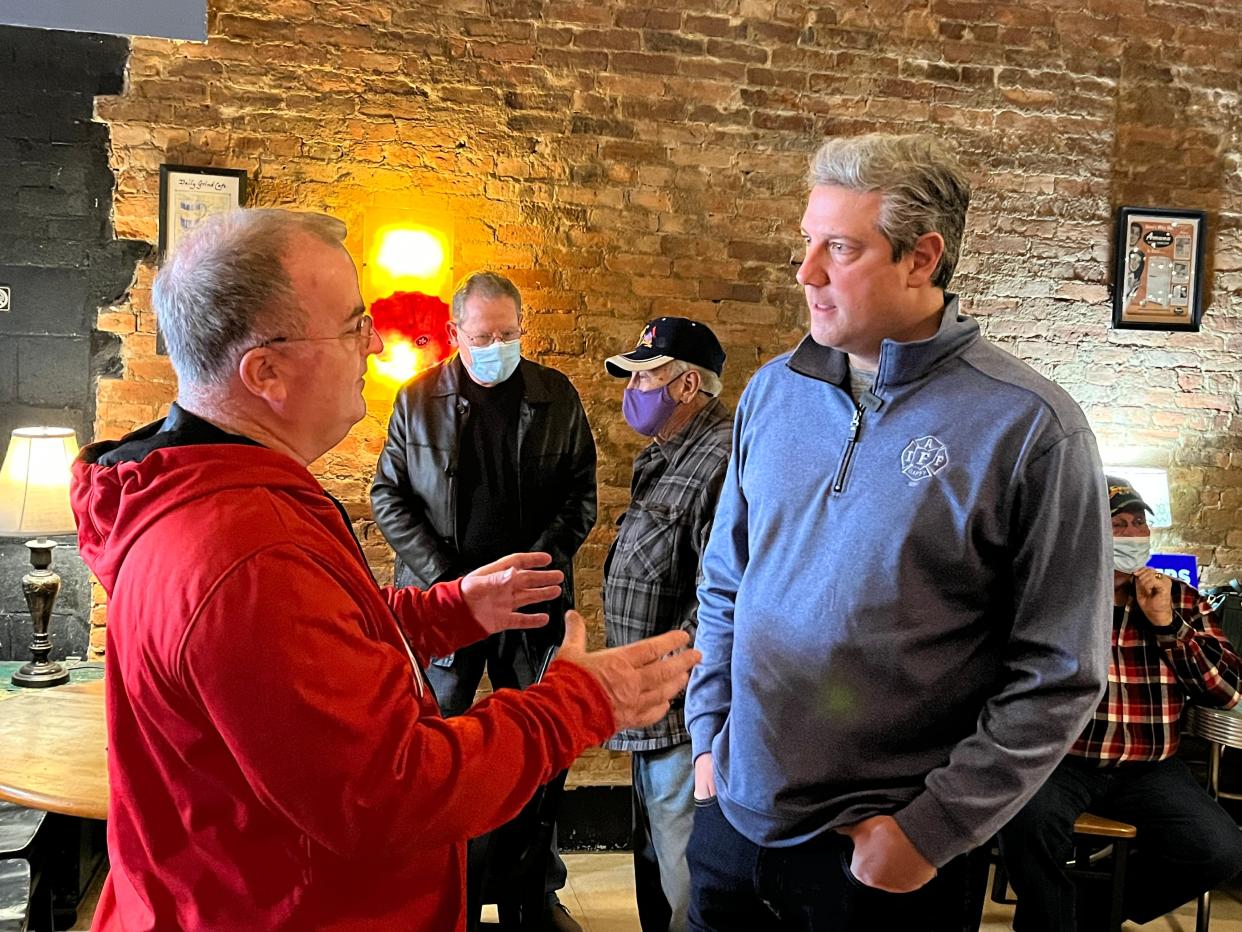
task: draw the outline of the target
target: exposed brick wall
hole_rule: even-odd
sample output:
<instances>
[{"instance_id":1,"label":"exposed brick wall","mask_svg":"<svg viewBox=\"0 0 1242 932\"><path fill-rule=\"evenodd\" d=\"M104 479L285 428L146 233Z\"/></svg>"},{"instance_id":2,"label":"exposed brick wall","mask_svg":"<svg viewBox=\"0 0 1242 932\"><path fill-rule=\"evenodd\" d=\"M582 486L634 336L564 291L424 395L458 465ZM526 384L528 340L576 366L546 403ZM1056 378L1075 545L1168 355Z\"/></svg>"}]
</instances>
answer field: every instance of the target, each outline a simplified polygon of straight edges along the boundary
<instances>
[{"instance_id":1,"label":"exposed brick wall","mask_svg":"<svg viewBox=\"0 0 1242 932\"><path fill-rule=\"evenodd\" d=\"M1126 447L1139 463L1170 465L1179 527L1158 542L1197 553L1213 582L1242 568L1242 444L1237 429L1238 354L1242 349L1242 264L1239 106L1242 12L1235 0L1124 0L989 2L970 0L828 0L812 8L785 0L706 0L677 4L454 0L386 3L231 0L211 3L207 45L134 40L127 93L97 104L111 128L117 234L155 242L159 163L241 165L250 171L255 203L331 210L349 223L356 257L366 208L431 205L456 217L456 273L484 265L511 270L530 306L528 354L565 371L583 393L600 448L601 518L580 557L580 605L598 624L600 571L638 444L619 416L620 384L602 373L601 359L632 342L645 318L674 311L712 323L729 352L725 396L733 400L758 363L793 345L803 330L805 311L789 264L798 251L806 157L823 135L869 130L929 130L951 137L974 172L977 194L957 287L991 336L1061 383L1086 407L1106 446ZM1108 293L1113 207L1123 203L1200 207L1209 211L1213 288L1202 334L1111 331ZM166 361L156 358L145 267L129 308L104 314L99 325L123 336L124 377L100 387L98 428L110 436L157 414L174 393ZM388 572L386 547L370 521L366 492L388 410L374 398L368 418L316 468L348 504L378 569ZM623 763L601 755L581 763L578 780L626 779Z\"/></svg>"},{"instance_id":2,"label":"exposed brick wall","mask_svg":"<svg viewBox=\"0 0 1242 932\"><path fill-rule=\"evenodd\" d=\"M119 341L94 329L99 307L120 298L134 275L135 262L148 250L143 243L115 239L110 224L113 177L107 166L107 128L92 120L95 97L121 91L129 43L122 38L0 26L0 279L12 289L12 307L0 313L0 458L15 427L58 426L74 428L81 443L90 440L95 418L95 384L100 374L120 374ZM88 575L71 536L60 538L53 566L64 579L51 624L54 659L86 653L90 610ZM19 580L30 569L29 552L19 537L0 541L0 659L27 659L33 632Z\"/></svg>"}]
</instances>

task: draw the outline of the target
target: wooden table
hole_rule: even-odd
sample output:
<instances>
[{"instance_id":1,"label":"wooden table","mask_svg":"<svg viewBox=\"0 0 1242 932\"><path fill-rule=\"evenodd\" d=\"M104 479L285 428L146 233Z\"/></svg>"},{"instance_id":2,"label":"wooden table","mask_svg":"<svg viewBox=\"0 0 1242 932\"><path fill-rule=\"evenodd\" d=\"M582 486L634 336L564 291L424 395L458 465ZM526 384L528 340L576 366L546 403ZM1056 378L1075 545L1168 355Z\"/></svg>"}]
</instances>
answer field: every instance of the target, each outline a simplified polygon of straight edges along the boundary
<instances>
[{"instance_id":1,"label":"wooden table","mask_svg":"<svg viewBox=\"0 0 1242 932\"><path fill-rule=\"evenodd\" d=\"M20 694L0 702L0 798L29 807L90 819L107 819L108 789L103 681L46 688L22 690Z\"/></svg>"}]
</instances>

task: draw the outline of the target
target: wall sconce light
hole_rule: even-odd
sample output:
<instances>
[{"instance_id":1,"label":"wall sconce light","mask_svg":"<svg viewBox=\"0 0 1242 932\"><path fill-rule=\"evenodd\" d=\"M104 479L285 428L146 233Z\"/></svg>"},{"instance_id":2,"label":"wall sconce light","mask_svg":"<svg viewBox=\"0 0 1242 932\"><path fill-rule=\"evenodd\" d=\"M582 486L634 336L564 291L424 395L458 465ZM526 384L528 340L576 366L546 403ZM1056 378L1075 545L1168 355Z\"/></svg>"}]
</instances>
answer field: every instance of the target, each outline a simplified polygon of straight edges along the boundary
<instances>
[{"instance_id":1,"label":"wall sconce light","mask_svg":"<svg viewBox=\"0 0 1242 932\"><path fill-rule=\"evenodd\" d=\"M1106 475L1127 479L1143 499L1154 510L1149 525L1154 528L1166 528L1172 526L1171 504L1167 473L1164 468L1118 465L1104 465L1104 471Z\"/></svg>"},{"instance_id":2,"label":"wall sconce light","mask_svg":"<svg viewBox=\"0 0 1242 932\"><path fill-rule=\"evenodd\" d=\"M58 544L49 537L76 533L76 524L69 503L70 467L78 452L75 433L72 429L35 427L14 429L0 474L0 536L35 536L25 544L31 551L32 571L22 578L22 588L31 616L34 633L31 648L32 659L13 674L12 681L16 687L48 687L67 682L70 674L59 662L49 660L51 641L48 631L54 603L61 584L60 576L50 569L53 551Z\"/></svg>"},{"instance_id":3,"label":"wall sconce light","mask_svg":"<svg viewBox=\"0 0 1242 932\"><path fill-rule=\"evenodd\" d=\"M364 220L364 296L368 303L396 292L416 292L445 299L450 295L453 257L453 231L451 219L440 213L417 210L378 209L367 211Z\"/></svg>"},{"instance_id":4,"label":"wall sconce light","mask_svg":"<svg viewBox=\"0 0 1242 932\"><path fill-rule=\"evenodd\" d=\"M449 215L436 211L406 209L368 209L364 218L363 293L386 349L368 361L369 384L375 383L389 393L424 369L450 355L445 329L452 286L453 226Z\"/></svg>"}]
</instances>

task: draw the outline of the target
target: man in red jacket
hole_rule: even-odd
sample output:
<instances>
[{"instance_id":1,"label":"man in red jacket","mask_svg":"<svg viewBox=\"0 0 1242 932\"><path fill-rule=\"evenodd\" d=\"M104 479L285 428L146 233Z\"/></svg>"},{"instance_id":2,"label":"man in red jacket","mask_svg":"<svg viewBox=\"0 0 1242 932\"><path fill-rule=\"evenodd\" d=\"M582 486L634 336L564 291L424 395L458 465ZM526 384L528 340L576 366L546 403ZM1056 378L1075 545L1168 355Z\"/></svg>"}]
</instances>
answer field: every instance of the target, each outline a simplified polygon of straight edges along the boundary
<instances>
[{"instance_id":1,"label":"man in red jacket","mask_svg":"<svg viewBox=\"0 0 1242 932\"><path fill-rule=\"evenodd\" d=\"M380 588L372 577L345 512L305 468L335 445L365 413L362 391L367 356L383 348L364 309L341 223L325 216L249 209L211 219L183 242L156 278L152 299L179 381L179 396L166 417L115 442L92 444L75 466L74 501L82 553L109 594L106 664L110 803L108 831L111 871L96 914L95 928L135 930L451 930L464 928L464 841L511 819L541 784L614 731L658 721L699 657L679 631L614 650L586 653L583 619L570 613L564 647L541 683L522 693L503 689L462 717L444 721L419 670L429 659L499 631L547 621L515 610L554 597L562 574L545 570L547 554L516 554L430 590Z\"/></svg>"}]
</instances>

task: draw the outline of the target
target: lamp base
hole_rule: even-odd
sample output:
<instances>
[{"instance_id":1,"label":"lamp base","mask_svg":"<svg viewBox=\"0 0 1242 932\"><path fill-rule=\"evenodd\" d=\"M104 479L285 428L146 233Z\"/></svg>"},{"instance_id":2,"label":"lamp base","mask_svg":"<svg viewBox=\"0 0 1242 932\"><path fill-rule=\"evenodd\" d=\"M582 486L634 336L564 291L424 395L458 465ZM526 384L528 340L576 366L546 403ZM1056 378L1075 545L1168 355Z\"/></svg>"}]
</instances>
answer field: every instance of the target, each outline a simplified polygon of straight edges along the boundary
<instances>
[{"instance_id":1,"label":"lamp base","mask_svg":"<svg viewBox=\"0 0 1242 932\"><path fill-rule=\"evenodd\" d=\"M32 661L25 664L16 672L12 676L11 681L14 686L21 687L40 688L57 686L68 682L71 674L57 661L41 662Z\"/></svg>"},{"instance_id":2,"label":"lamp base","mask_svg":"<svg viewBox=\"0 0 1242 932\"><path fill-rule=\"evenodd\" d=\"M22 588L31 616L34 632L31 647L32 659L21 667L12 677L13 686L39 688L56 686L69 681L69 673L60 662L49 660L52 644L49 634L49 626L55 599L61 584L60 578L51 568L52 552L58 544L49 539L42 538L25 542L31 553L32 571L22 578Z\"/></svg>"}]
</instances>

